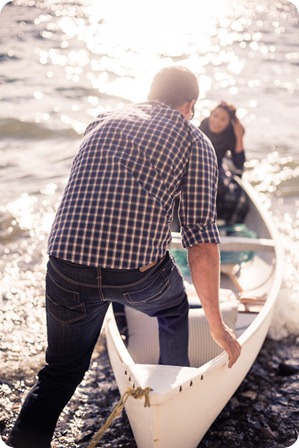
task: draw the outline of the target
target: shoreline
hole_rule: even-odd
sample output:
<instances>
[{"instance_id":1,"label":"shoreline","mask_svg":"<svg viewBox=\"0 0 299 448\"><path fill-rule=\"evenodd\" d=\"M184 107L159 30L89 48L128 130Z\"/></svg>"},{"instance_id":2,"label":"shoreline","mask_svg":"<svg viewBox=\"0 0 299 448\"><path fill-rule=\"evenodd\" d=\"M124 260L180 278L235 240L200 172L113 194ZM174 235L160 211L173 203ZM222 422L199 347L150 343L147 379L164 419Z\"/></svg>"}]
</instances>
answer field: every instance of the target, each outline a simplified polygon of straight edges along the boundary
<instances>
[{"instance_id":1,"label":"shoreline","mask_svg":"<svg viewBox=\"0 0 299 448\"><path fill-rule=\"evenodd\" d=\"M298 338L291 336L280 341L275 341L267 338L255 362L241 385L210 428L197 448L284 448L290 447L297 441L299 428L298 397L299 373L287 374L281 367L283 362L291 362L299 368ZM92 437L105 422L120 397L110 364L105 342L105 337L101 336L93 356L90 369L70 402L61 415L53 441L53 448L87 448ZM0 414L0 431L4 439L11 427L18 411L21 400L32 384L32 379L27 376L12 379L7 371L6 379L2 373L0 384L0 398L3 405ZM107 448L137 448L125 411L123 411L106 432L99 446Z\"/></svg>"}]
</instances>

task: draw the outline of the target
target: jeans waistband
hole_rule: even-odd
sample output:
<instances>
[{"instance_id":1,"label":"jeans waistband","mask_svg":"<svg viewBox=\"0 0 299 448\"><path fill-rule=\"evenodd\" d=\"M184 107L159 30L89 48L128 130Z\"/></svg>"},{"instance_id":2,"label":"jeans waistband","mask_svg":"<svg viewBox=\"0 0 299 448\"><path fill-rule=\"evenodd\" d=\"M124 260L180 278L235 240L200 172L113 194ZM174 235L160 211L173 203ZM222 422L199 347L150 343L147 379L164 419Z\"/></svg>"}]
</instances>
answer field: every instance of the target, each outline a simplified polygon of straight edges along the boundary
<instances>
[{"instance_id":1,"label":"jeans waistband","mask_svg":"<svg viewBox=\"0 0 299 448\"><path fill-rule=\"evenodd\" d=\"M137 270L143 273L160 263L165 259L168 253L168 251L164 256L157 260L148 264L149 265L142 266L136 269L121 269L103 268L101 269L105 269L108 271L117 271L122 272L129 271L133 271ZM49 259L50 258L56 259L63 263L79 268L94 269L98 269L95 267L93 267L85 265L78 264L70 261L61 259L54 256L50 255Z\"/></svg>"}]
</instances>

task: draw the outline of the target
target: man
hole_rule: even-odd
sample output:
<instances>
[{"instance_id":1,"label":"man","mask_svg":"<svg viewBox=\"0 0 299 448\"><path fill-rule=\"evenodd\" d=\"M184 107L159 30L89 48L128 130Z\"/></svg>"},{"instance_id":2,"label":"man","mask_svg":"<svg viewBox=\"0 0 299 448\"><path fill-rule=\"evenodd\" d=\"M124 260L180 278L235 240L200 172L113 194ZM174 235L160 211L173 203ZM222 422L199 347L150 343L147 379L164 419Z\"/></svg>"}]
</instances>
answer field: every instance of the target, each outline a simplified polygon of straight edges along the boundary
<instances>
[{"instance_id":1,"label":"man","mask_svg":"<svg viewBox=\"0 0 299 448\"><path fill-rule=\"evenodd\" d=\"M39 379L27 397L9 438L9 444L16 448L49 448L58 417L84 376L100 332L105 314L111 301L131 306L150 315L159 317L160 364L188 365L188 303L181 276L168 253L171 237L170 227L175 196L181 194L180 215L183 245L187 248L193 281L205 312L213 339L228 352L230 368L240 355L240 346L231 332L223 323L219 309L219 254L218 250L219 236L215 222L216 214L215 204L217 179L217 161L211 144L196 127L189 123L199 92L196 77L184 67L170 67L160 71L153 80L147 102L100 115L86 130L79 152L74 160L69 179L50 234L48 247L49 259L46 281L46 299L48 342L46 357L47 364L39 373Z\"/></svg>"}]
</instances>

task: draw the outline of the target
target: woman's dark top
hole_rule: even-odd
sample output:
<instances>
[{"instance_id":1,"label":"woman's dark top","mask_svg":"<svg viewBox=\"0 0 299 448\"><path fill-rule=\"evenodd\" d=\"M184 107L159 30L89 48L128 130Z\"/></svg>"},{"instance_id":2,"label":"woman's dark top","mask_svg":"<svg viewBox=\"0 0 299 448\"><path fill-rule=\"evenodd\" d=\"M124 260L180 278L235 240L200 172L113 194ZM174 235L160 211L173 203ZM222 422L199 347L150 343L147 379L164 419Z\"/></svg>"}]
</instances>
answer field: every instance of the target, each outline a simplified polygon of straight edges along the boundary
<instances>
[{"instance_id":1,"label":"woman's dark top","mask_svg":"<svg viewBox=\"0 0 299 448\"><path fill-rule=\"evenodd\" d=\"M204 133L211 141L215 149L217 157L218 163L219 168L222 164L222 160L226 155L229 150L231 153L232 160L236 168L243 171L243 167L245 160L245 155L244 151L237 154L235 150L236 144L236 138L234 132L233 127L231 123L229 125L223 132L219 133L213 133L209 128L209 119L205 118L201 123L199 127Z\"/></svg>"}]
</instances>

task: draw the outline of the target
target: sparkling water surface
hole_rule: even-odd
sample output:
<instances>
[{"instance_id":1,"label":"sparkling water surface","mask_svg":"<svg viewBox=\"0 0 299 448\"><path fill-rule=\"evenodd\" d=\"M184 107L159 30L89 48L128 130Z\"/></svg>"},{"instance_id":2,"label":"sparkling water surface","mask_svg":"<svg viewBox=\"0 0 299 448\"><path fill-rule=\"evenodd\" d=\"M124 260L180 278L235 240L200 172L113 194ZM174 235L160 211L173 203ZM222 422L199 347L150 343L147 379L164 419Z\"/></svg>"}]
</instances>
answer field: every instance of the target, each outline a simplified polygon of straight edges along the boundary
<instances>
[{"instance_id":1,"label":"sparkling water surface","mask_svg":"<svg viewBox=\"0 0 299 448\"><path fill-rule=\"evenodd\" d=\"M264 208L268 210L279 231L285 251L283 283L270 331L271 338L280 339L291 334L299 334L299 288L298 284L299 250L298 226L299 216L298 120L299 112L299 54L298 9L288 1L221 0L173 2L169 0L147 2L112 0L15 0L3 6L0 16L0 135L0 178L1 182L0 209L0 288L1 294L0 327L2 354L6 350L14 351L19 362L19 351L41 353L45 345L43 300L47 236L74 157L79 147L81 134L92 118L102 111L137 101L145 100L152 77L161 67L175 63L186 66L197 74L200 85L200 98L197 104L194 123L198 124L221 99L234 103L238 108L238 114L246 129L245 143L247 159L245 176L256 188Z\"/></svg>"}]
</instances>

